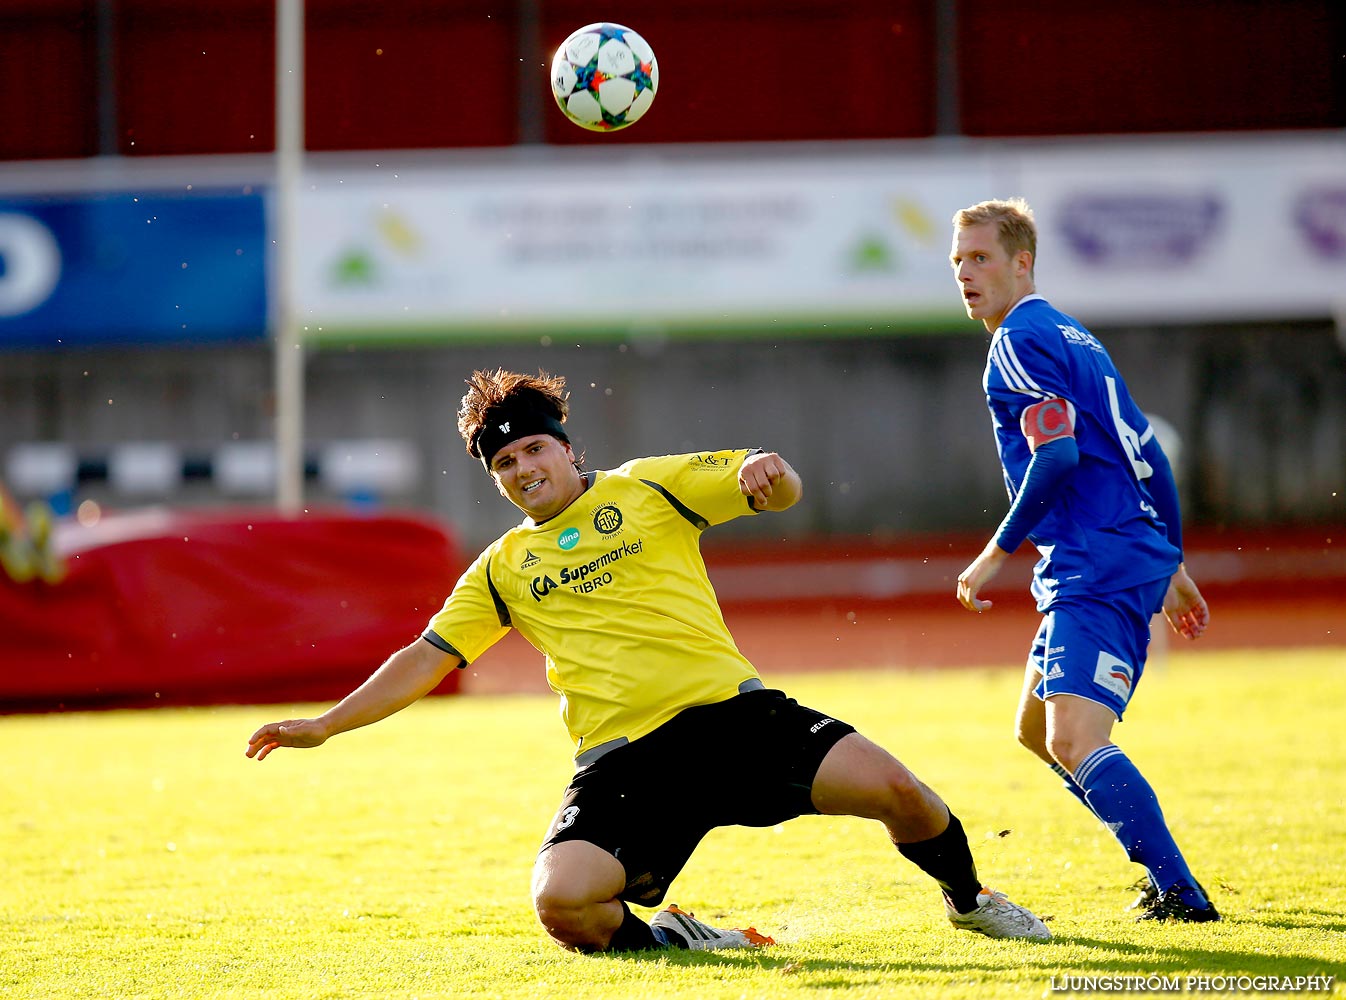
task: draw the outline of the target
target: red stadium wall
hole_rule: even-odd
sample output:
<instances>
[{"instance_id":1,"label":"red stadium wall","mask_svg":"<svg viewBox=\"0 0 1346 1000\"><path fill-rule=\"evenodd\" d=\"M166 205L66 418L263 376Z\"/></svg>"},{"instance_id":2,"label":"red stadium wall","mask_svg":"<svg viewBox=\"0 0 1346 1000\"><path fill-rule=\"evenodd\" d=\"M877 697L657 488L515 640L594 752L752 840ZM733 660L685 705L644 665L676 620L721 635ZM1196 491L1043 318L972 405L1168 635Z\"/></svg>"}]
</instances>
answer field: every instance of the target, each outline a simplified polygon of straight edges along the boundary
<instances>
[{"instance_id":1,"label":"red stadium wall","mask_svg":"<svg viewBox=\"0 0 1346 1000\"><path fill-rule=\"evenodd\" d=\"M359 684L394 650L415 639L468 562L441 526L418 518L314 515L291 521L261 511L254 515L127 515L78 532L66 545L69 576L58 584L0 582L0 712L108 707L336 700ZM925 668L992 664L1019 670L1038 619L1026 591L1033 561L1029 546L1016 555L986 591L995 608L978 616L964 610L953 597L956 577L981 547L979 537L943 536L896 539L819 539L812 543L706 541L706 562L738 645L767 677L803 670ZM1269 649L1288 646L1346 647L1346 540L1325 529L1258 533L1199 533L1188 539L1188 565L1212 606L1212 630L1195 645L1160 636L1157 642L1182 649ZM477 662L450 675L436 693L546 692L543 657L514 632Z\"/></svg>"},{"instance_id":2,"label":"red stadium wall","mask_svg":"<svg viewBox=\"0 0 1346 1000\"><path fill-rule=\"evenodd\" d=\"M452 537L435 523L412 517L311 514L288 520L272 513L186 514L151 512L106 519L94 528L69 527L62 546L69 572L55 585L32 581L18 585L0 573L0 712L66 708L330 700L348 693L396 649L416 639L466 565ZM457 690L457 671L437 691Z\"/></svg>"},{"instance_id":3,"label":"red stadium wall","mask_svg":"<svg viewBox=\"0 0 1346 1000\"><path fill-rule=\"evenodd\" d=\"M97 46L94 14L95 0L0 0L0 129L0 160L72 158L94 155L98 146L97 84Z\"/></svg>"},{"instance_id":4,"label":"red stadium wall","mask_svg":"<svg viewBox=\"0 0 1346 1000\"><path fill-rule=\"evenodd\" d=\"M868 538L723 543L708 537L704 545L706 562L736 643L769 682L786 673L840 669L919 669L982 666L1021 672L1039 619L1027 590L1035 557L1031 546L1024 545L983 593L995 606L980 615L965 610L954 597L957 577L985 543L981 536L956 535L897 538L885 541ZM1189 568L1212 608L1211 628L1201 639L1190 643L1157 626L1150 659L1181 651L1262 650L1273 661L1276 648L1317 647L1339 649L1346 668L1346 539L1340 531L1304 529L1261 532L1195 532L1186 541ZM513 633L464 672L463 693L546 692L541 656Z\"/></svg>"},{"instance_id":5,"label":"red stadium wall","mask_svg":"<svg viewBox=\"0 0 1346 1000\"><path fill-rule=\"evenodd\" d=\"M622 16L650 42L660 63L660 98L638 128L605 136L605 141L684 142L862 139L930 136L935 129L934 6L920 0L855 0L841 5L830 0L783 3L772 0L737 0L733 2L642 3ZM552 50L573 30L593 20L592 4L556 0L543 4L543 49ZM544 119L545 140L558 145L593 143L593 138L549 110Z\"/></svg>"},{"instance_id":6,"label":"red stadium wall","mask_svg":"<svg viewBox=\"0 0 1346 1000\"><path fill-rule=\"evenodd\" d=\"M962 0L952 30L960 132L977 136L1128 133L1252 129L1337 128L1346 126L1346 6L1334 0L1097 4L1052 0L1025 5ZM274 149L274 2L268 0L112 0L107 65L100 69L99 4L92 0L0 0L0 159L256 152ZM603 140L640 143L903 138L929 136L936 130L937 0L789 0L675 0L626 3L620 17L648 37L661 61L661 98L640 127ZM504 0L306 0L306 145L313 150L492 147L520 142L521 107L539 108L543 140L560 145L594 141L551 109L547 73L551 51L570 31L604 14L576 0L542 0L530 5ZM99 78L106 71L113 80L114 149L100 150ZM537 23L523 28L520 11L535 7Z\"/></svg>"},{"instance_id":7,"label":"red stadium wall","mask_svg":"<svg viewBox=\"0 0 1346 1000\"><path fill-rule=\"evenodd\" d=\"M1005 4L1000 0L960 0L958 25L959 85L962 131L972 136L1002 136L1308 128L1346 124L1346 68L1341 57L1346 37L1346 5L1308 0L1222 0L1218 2L1173 3L1169 0L1132 0L1124 4L1081 4L1074 0L1038 0L1030 5Z\"/></svg>"}]
</instances>

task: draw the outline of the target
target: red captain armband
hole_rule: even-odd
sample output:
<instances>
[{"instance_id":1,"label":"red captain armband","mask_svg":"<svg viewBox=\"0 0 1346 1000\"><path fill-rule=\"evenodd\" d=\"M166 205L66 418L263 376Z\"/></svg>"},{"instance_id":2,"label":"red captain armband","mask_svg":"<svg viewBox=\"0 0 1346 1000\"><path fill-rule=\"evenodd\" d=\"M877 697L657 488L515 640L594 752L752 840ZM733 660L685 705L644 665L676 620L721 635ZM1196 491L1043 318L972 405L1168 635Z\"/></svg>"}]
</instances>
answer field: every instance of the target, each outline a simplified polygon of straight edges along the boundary
<instances>
[{"instance_id":1,"label":"red captain armband","mask_svg":"<svg viewBox=\"0 0 1346 1000\"><path fill-rule=\"evenodd\" d=\"M1032 452L1048 442L1062 438L1074 437L1076 412L1072 402L1059 398L1051 398L1027 407L1021 414L1020 426Z\"/></svg>"}]
</instances>

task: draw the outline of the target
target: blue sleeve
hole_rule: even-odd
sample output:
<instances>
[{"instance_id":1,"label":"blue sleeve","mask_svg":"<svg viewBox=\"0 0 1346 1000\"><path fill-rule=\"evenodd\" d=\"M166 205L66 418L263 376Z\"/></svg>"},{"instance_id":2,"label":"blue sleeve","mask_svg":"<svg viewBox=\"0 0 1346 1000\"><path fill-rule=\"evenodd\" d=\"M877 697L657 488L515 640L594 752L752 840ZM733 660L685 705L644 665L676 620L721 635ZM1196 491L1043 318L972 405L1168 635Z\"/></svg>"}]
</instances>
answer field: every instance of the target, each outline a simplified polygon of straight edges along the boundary
<instances>
[{"instance_id":1,"label":"blue sleeve","mask_svg":"<svg viewBox=\"0 0 1346 1000\"><path fill-rule=\"evenodd\" d=\"M1182 538L1180 504L1176 483L1169 460L1155 437L1151 436L1141 447L1141 456L1153 470L1152 474L1145 482L1154 504L1155 510L1165 527L1168 540L1179 552L1182 560Z\"/></svg>"},{"instance_id":2,"label":"blue sleeve","mask_svg":"<svg viewBox=\"0 0 1346 1000\"><path fill-rule=\"evenodd\" d=\"M997 546L1012 554L1044 516L1054 500L1059 488L1079 465L1078 445L1073 437L1062 437L1049 442L1036 449L1027 468L1022 486L998 530L994 540Z\"/></svg>"}]
</instances>

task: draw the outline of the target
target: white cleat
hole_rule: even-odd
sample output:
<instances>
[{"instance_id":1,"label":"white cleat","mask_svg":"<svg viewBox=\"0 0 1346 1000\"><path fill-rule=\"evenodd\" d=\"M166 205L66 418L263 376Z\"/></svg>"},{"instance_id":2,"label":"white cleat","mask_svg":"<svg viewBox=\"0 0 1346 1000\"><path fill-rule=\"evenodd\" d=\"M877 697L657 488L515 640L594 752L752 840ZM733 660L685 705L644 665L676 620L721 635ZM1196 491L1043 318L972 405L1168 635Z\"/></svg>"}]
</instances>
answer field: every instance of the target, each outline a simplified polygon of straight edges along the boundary
<instances>
[{"instance_id":1,"label":"white cleat","mask_svg":"<svg viewBox=\"0 0 1346 1000\"><path fill-rule=\"evenodd\" d=\"M775 943L773 939L761 934L751 927L744 929L719 929L698 920L691 914L682 910L675 904L671 904L659 912L650 920L650 927L656 931L656 937L665 938L672 937L675 945L682 941L690 950L720 950L764 947Z\"/></svg>"},{"instance_id":2,"label":"white cleat","mask_svg":"<svg viewBox=\"0 0 1346 1000\"><path fill-rule=\"evenodd\" d=\"M1014 938L1051 939L1051 933L1044 923L1029 910L1010 901L1004 893L983 887L977 897L977 908L967 913L958 913L946 898L946 911L951 922L957 928L971 930L993 938Z\"/></svg>"}]
</instances>

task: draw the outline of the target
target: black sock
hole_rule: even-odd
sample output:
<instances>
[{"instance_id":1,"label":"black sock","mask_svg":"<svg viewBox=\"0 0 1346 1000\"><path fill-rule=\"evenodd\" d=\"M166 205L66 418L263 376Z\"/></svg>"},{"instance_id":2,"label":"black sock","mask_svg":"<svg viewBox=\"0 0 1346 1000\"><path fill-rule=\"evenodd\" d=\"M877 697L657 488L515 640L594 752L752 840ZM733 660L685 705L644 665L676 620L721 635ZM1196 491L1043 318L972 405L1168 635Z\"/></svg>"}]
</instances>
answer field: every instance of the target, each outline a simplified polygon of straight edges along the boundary
<instances>
[{"instance_id":1,"label":"black sock","mask_svg":"<svg viewBox=\"0 0 1346 1000\"><path fill-rule=\"evenodd\" d=\"M653 949L664 947L657 939L651 927L632 912L626 904L622 903L624 914L623 922L613 934L607 947L607 951L633 951Z\"/></svg>"},{"instance_id":2,"label":"black sock","mask_svg":"<svg viewBox=\"0 0 1346 1000\"><path fill-rule=\"evenodd\" d=\"M901 854L935 879L947 898L959 913L966 913L976 908L976 899L981 887L965 832L958 818L950 810L948 827L937 836L920 842L896 845Z\"/></svg>"}]
</instances>

